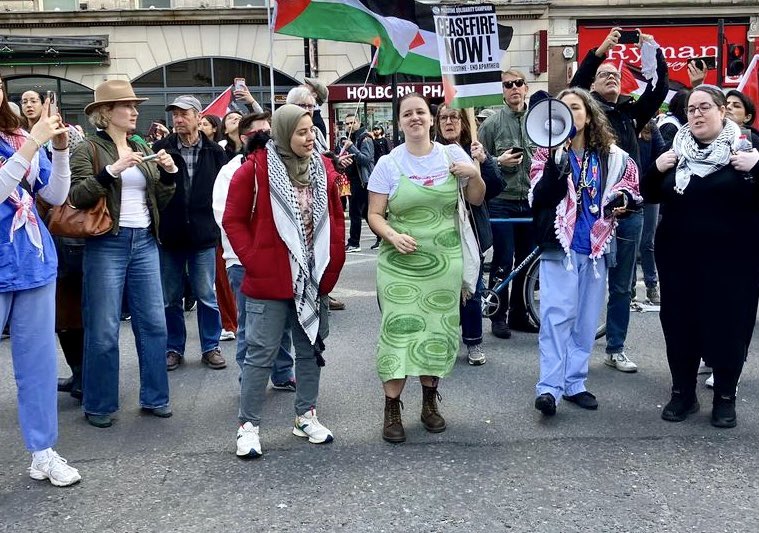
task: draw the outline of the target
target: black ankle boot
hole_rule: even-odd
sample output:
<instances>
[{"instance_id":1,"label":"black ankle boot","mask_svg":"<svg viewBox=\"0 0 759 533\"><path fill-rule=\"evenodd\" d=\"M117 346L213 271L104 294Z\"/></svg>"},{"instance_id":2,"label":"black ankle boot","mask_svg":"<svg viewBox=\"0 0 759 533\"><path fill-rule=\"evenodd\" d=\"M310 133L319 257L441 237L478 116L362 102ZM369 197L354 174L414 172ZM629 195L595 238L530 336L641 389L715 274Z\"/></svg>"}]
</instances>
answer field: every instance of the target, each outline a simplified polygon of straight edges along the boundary
<instances>
[{"instance_id":1,"label":"black ankle boot","mask_svg":"<svg viewBox=\"0 0 759 533\"><path fill-rule=\"evenodd\" d=\"M384 424L383 429L383 439L388 442L395 443L400 443L405 442L406 438L404 429L402 424L401 413L403 405L399 398L392 398L385 396Z\"/></svg>"},{"instance_id":2,"label":"black ankle boot","mask_svg":"<svg viewBox=\"0 0 759 533\"><path fill-rule=\"evenodd\" d=\"M670 402L664 408L661 414L661 418L667 421L676 422L680 422L685 420L689 414L695 413L699 411L700 405L695 394L691 396L685 395L676 390L673 390Z\"/></svg>"},{"instance_id":3,"label":"black ankle boot","mask_svg":"<svg viewBox=\"0 0 759 533\"><path fill-rule=\"evenodd\" d=\"M737 419L735 407L736 398L734 396L715 394L713 402L713 407L711 417L711 426L722 428L734 428L737 424Z\"/></svg>"},{"instance_id":4,"label":"black ankle boot","mask_svg":"<svg viewBox=\"0 0 759 533\"><path fill-rule=\"evenodd\" d=\"M441 397L437 391L437 387L430 387L422 385L423 397L421 420L426 430L433 433L438 433L443 432L446 428L446 424L445 419L439 413L437 402Z\"/></svg>"},{"instance_id":5,"label":"black ankle boot","mask_svg":"<svg viewBox=\"0 0 759 533\"><path fill-rule=\"evenodd\" d=\"M81 400L83 396L82 389L82 370L81 366L71 367L72 372L72 376L68 378L58 378L57 390L60 392L69 392L72 397Z\"/></svg>"}]
</instances>

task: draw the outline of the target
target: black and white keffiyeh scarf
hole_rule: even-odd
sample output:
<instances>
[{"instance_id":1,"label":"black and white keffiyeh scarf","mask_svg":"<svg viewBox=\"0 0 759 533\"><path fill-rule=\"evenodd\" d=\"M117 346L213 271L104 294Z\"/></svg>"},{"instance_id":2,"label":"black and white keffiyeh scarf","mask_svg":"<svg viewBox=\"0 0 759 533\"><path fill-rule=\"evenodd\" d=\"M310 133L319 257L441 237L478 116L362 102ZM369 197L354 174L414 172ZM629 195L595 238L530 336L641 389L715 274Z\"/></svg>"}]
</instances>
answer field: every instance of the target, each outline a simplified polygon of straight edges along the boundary
<instances>
[{"instance_id":1,"label":"black and white keffiyeh scarf","mask_svg":"<svg viewBox=\"0 0 759 533\"><path fill-rule=\"evenodd\" d=\"M736 146L741 134L740 128L731 120L726 120L723 128L718 137L703 149L692 135L689 124L683 125L678 131L674 138L672 147L678 159L675 177L675 191L679 194L683 194L690 181L692 175L705 177L729 164L732 148Z\"/></svg>"},{"instance_id":2,"label":"black and white keffiyeh scarf","mask_svg":"<svg viewBox=\"0 0 759 533\"><path fill-rule=\"evenodd\" d=\"M297 317L312 344L316 342L319 326L319 284L330 260L330 230L328 205L326 172L320 156L315 150L312 154L308 169L310 185L313 189L313 234L312 247L307 244L305 227L293 184L282 161L277 153L274 141L268 141L267 146L267 157L271 200L274 222L280 237L288 248Z\"/></svg>"}]
</instances>

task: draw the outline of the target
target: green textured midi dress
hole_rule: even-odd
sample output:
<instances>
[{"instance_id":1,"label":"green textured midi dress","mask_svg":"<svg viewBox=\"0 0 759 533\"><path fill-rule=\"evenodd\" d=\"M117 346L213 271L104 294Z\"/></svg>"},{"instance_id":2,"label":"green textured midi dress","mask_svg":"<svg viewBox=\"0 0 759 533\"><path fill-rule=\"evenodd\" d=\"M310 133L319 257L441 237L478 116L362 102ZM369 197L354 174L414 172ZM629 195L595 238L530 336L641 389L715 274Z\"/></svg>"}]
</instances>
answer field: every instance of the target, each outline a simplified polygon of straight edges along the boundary
<instances>
[{"instance_id":1,"label":"green textured midi dress","mask_svg":"<svg viewBox=\"0 0 759 533\"><path fill-rule=\"evenodd\" d=\"M382 316L377 362L378 372L383 382L408 376L428 376L445 377L452 369L458 352L460 315L459 308L463 270L463 258L456 218L458 180L450 173L445 181L435 186L420 186L413 183L402 173L397 189L388 199L388 223L396 232L408 234L417 241L417 250L409 254L400 254L388 241L383 241L379 252L377 275L377 290Z\"/></svg>"}]
</instances>

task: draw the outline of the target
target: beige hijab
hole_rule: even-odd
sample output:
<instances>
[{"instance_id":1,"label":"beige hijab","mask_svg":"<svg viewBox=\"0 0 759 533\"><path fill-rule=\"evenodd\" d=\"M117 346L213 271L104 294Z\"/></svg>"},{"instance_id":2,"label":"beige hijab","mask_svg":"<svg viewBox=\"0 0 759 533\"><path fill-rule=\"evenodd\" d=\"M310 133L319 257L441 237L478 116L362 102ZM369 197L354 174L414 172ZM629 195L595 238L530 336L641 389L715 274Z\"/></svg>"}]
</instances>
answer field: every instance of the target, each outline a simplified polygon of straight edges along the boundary
<instances>
[{"instance_id":1,"label":"beige hijab","mask_svg":"<svg viewBox=\"0 0 759 533\"><path fill-rule=\"evenodd\" d=\"M296 129L298 123L303 116L308 114L308 111L294 104L286 104L275 111L272 117L272 137L275 143L278 153L286 168L291 181L297 186L306 186L310 184L309 167L310 157L300 157L293 152L290 144L292 136Z\"/></svg>"}]
</instances>

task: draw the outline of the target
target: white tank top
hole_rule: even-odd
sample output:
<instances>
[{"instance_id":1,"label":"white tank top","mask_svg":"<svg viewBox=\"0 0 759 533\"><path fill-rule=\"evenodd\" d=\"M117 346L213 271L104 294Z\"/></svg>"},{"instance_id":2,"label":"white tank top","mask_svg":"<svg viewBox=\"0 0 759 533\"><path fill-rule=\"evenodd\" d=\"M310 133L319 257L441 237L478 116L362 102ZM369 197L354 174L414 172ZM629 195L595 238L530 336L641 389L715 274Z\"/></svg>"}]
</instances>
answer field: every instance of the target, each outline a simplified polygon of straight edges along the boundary
<instances>
[{"instance_id":1,"label":"white tank top","mask_svg":"<svg viewBox=\"0 0 759 533\"><path fill-rule=\"evenodd\" d=\"M122 188L121 195L121 206L119 224L120 227L132 228L146 228L150 226L151 221L146 199L146 181L145 177L139 168L135 166L126 170L121 173Z\"/></svg>"}]
</instances>

